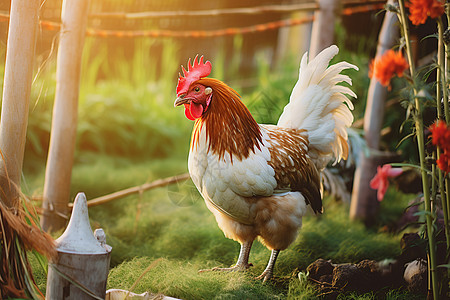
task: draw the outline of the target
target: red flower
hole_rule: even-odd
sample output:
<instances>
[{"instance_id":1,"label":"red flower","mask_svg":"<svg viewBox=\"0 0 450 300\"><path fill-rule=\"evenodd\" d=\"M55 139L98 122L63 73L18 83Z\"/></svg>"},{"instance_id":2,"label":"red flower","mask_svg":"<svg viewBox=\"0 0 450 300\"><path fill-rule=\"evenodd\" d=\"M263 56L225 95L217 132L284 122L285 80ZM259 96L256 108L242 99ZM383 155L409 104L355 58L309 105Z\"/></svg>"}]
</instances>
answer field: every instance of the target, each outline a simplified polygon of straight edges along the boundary
<instances>
[{"instance_id":1,"label":"red flower","mask_svg":"<svg viewBox=\"0 0 450 300\"><path fill-rule=\"evenodd\" d=\"M399 77L402 77L404 72L409 66L404 57L400 51L396 52L396 51L390 49L380 56L375 58L370 64L369 77L373 77L377 80L384 86L390 87L390 81L395 74Z\"/></svg>"},{"instance_id":2,"label":"red flower","mask_svg":"<svg viewBox=\"0 0 450 300\"><path fill-rule=\"evenodd\" d=\"M450 152L448 151L443 151L445 152L441 153L440 158L436 160L437 166L443 171L447 173L449 173L450 171Z\"/></svg>"},{"instance_id":3,"label":"red flower","mask_svg":"<svg viewBox=\"0 0 450 300\"><path fill-rule=\"evenodd\" d=\"M442 154L441 152L439 158L436 162L439 168L446 173L450 173L450 129L444 121L439 121L433 124L429 128L432 134L432 141L433 145L438 145L442 150Z\"/></svg>"},{"instance_id":4,"label":"red flower","mask_svg":"<svg viewBox=\"0 0 450 300\"><path fill-rule=\"evenodd\" d=\"M389 185L388 177L395 177L401 174L404 171L400 168L392 168L392 166L388 164L386 164L381 167L379 165L377 168L377 173L374 177L370 182L370 187L373 189L377 189L377 197L378 201L382 201Z\"/></svg>"},{"instance_id":5,"label":"red flower","mask_svg":"<svg viewBox=\"0 0 450 300\"><path fill-rule=\"evenodd\" d=\"M429 128L432 134L432 141L433 145L437 145L438 146L442 149L450 151L450 129L445 122L441 120L436 123L432 124Z\"/></svg>"},{"instance_id":6,"label":"red flower","mask_svg":"<svg viewBox=\"0 0 450 300\"><path fill-rule=\"evenodd\" d=\"M444 13L444 3L436 0L411 0L410 11L409 19L411 20L412 24L417 25L424 24L429 16L432 18L436 18L440 16Z\"/></svg>"}]
</instances>

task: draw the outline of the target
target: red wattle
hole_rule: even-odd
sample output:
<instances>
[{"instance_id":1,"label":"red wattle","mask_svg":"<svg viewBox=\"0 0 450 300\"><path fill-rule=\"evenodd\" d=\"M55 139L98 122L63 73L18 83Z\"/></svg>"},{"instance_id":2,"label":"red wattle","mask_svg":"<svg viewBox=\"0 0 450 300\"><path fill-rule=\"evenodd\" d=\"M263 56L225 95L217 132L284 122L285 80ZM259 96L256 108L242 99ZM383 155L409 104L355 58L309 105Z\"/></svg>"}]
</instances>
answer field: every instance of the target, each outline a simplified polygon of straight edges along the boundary
<instances>
[{"instance_id":1,"label":"red wattle","mask_svg":"<svg viewBox=\"0 0 450 300\"><path fill-rule=\"evenodd\" d=\"M190 105L190 112L192 116L196 119L201 117L203 113L203 106L200 104L194 103L196 102L191 102Z\"/></svg>"},{"instance_id":2,"label":"red wattle","mask_svg":"<svg viewBox=\"0 0 450 300\"><path fill-rule=\"evenodd\" d=\"M192 115L190 111L190 105L188 104L184 104L185 108L185 116L190 120L194 121L195 119Z\"/></svg>"}]
</instances>

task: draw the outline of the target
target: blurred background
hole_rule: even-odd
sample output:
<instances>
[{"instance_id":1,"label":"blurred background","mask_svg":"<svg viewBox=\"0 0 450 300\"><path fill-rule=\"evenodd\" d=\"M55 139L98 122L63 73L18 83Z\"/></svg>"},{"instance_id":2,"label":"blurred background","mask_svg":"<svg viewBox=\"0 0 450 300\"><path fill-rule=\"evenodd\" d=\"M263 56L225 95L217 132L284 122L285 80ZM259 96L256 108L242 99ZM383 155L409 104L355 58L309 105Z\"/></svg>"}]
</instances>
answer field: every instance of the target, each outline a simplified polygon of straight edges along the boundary
<instances>
[{"instance_id":1,"label":"blurred background","mask_svg":"<svg viewBox=\"0 0 450 300\"><path fill-rule=\"evenodd\" d=\"M71 199L82 190L90 199L157 179L187 172L187 159L192 122L185 118L183 109L173 108L178 74L187 61L199 54L212 62L212 77L220 79L238 91L258 123L276 123L298 78L298 69L301 56L310 48L311 18L317 5L314 1L235 0L159 1L137 0L91 0L82 62L75 158L72 174ZM232 294L242 298L265 299L283 298L288 293L298 296L305 292L296 279L299 270L304 270L315 259L323 257L337 263L357 262L363 259L381 260L399 255L399 236L396 223L411 198L389 190L373 228L351 222L348 217L348 203L338 203L329 197L325 201L326 211L331 211L322 218L305 218L304 233L280 258L278 271L282 279L273 286L255 286L250 279L243 281L236 275L199 278L196 270L217 264L230 265L235 261L239 244L223 237L192 183L187 182L124 198L90 209L92 226L105 228L108 243L113 247L109 287L129 287L153 259L164 257L163 265L136 287L137 292L152 290L187 299L210 299L214 296ZM25 194L33 197L38 208L41 204L56 82L56 63L62 0L47 0L42 2L29 116L22 188ZM334 30L334 38L341 51L332 62L345 60L359 67L359 72L349 71L358 99L354 101L355 129L362 129L367 94L369 62L375 54L379 30L384 16L383 1L349 0L340 3ZM416 157L414 141L397 142L410 131L401 131L405 114L400 102L401 93L390 93L388 101L380 150L397 151L405 160ZM199 11L262 7L270 5L298 5L309 9L278 12L264 12L249 14L224 14L196 15ZM9 0L0 0L0 75L3 79L8 29ZM261 271L267 260L267 250L258 243L251 252L256 274ZM37 280L41 289L45 289L45 274L36 267ZM352 170L347 174L341 174L350 185L353 175ZM416 48L419 57L425 56L427 47ZM361 11L351 10L363 5L373 5ZM392 85L401 89L402 84L395 79Z\"/></svg>"},{"instance_id":2,"label":"blurred background","mask_svg":"<svg viewBox=\"0 0 450 300\"><path fill-rule=\"evenodd\" d=\"M179 123L173 124L170 115L180 116L170 107L175 96L175 88L180 67L197 54L202 55L213 63L213 76L224 81L241 93L249 95L243 100L250 106L255 105L254 112L258 122L275 122L295 82L300 58L309 47L313 10L318 5L312 1L275 1L271 0L257 1L188 1L105 0L91 2L88 29L83 56L79 113L79 148L118 154L127 153L163 156L172 151L165 148L169 143L158 143L158 139L163 139L174 125L180 131ZM41 22L37 43L35 65L36 75L34 80L27 150L41 157L47 153L51 111L54 94L58 34L62 1L48 0L42 2L40 17ZM335 41L341 47L341 53L337 60L349 55L354 57L346 59L361 67L360 77L362 81L355 80L357 93L363 101L365 95L364 84L368 83L367 72L368 58L375 53L377 36L383 14L377 11L355 12L338 18ZM272 11L250 14L187 15L203 10L210 10L292 4L303 5L310 10L279 12ZM5 56L10 1L0 0L0 53L2 62ZM305 20L304 24L293 26L280 26L242 34L242 29L288 19ZM363 4L380 4L379 0L358 2L352 0L341 3L349 8ZM196 37L201 31L216 31L209 37ZM362 118L363 105L358 105L357 117ZM134 33L133 37L120 36L123 31ZM152 16L137 18L136 13L148 14ZM147 138L155 145L159 145L157 149L147 143ZM140 37L139 32L147 32L147 36ZM168 126L155 126L159 122ZM115 129L110 128L111 123L115 125Z\"/></svg>"}]
</instances>

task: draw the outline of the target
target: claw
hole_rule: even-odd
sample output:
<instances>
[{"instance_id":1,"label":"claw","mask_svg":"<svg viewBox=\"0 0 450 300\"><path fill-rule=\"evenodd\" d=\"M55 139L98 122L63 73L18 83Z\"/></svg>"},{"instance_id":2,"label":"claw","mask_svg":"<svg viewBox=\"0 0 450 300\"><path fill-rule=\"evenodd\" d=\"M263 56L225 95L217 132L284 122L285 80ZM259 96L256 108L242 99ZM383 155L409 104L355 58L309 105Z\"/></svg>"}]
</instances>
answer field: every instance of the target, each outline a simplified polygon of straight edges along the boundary
<instances>
[{"instance_id":1,"label":"claw","mask_svg":"<svg viewBox=\"0 0 450 300\"><path fill-rule=\"evenodd\" d=\"M213 271L228 272L240 272L248 270L254 264L248 263L250 264L237 264L234 266L229 268L225 268L215 267L211 269L203 269L198 271L198 273L209 272Z\"/></svg>"},{"instance_id":2,"label":"claw","mask_svg":"<svg viewBox=\"0 0 450 300\"><path fill-rule=\"evenodd\" d=\"M254 280L262 280L263 284L264 283L272 278L273 274L274 273L266 270L259 276L254 278L256 279Z\"/></svg>"},{"instance_id":3,"label":"claw","mask_svg":"<svg viewBox=\"0 0 450 300\"><path fill-rule=\"evenodd\" d=\"M237 263L233 267L227 268L222 268L216 267L211 269L207 269L199 270L198 272L200 273L212 271L231 272L239 272L248 270L251 266L254 266L250 263L248 263L249 255L250 251L253 241L248 241L241 244L241 248Z\"/></svg>"}]
</instances>

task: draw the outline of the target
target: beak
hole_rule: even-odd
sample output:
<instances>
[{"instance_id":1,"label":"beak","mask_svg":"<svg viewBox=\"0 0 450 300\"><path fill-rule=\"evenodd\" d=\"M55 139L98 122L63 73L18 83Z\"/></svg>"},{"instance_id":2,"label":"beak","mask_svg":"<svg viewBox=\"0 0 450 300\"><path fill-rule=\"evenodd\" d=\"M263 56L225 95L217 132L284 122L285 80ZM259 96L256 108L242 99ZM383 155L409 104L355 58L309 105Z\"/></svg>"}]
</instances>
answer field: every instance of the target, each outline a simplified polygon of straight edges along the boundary
<instances>
[{"instance_id":1,"label":"beak","mask_svg":"<svg viewBox=\"0 0 450 300\"><path fill-rule=\"evenodd\" d=\"M176 99L174 103L174 107L176 107L184 104L188 104L192 101L191 100L190 98L185 98L185 95L182 95Z\"/></svg>"}]
</instances>

